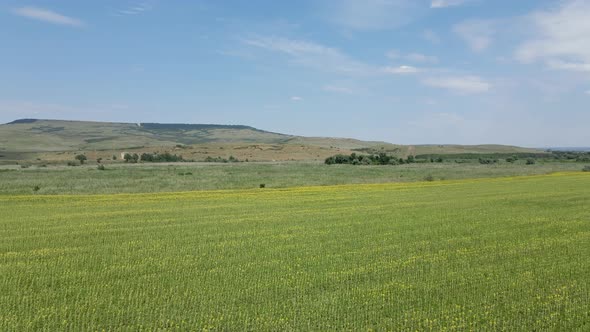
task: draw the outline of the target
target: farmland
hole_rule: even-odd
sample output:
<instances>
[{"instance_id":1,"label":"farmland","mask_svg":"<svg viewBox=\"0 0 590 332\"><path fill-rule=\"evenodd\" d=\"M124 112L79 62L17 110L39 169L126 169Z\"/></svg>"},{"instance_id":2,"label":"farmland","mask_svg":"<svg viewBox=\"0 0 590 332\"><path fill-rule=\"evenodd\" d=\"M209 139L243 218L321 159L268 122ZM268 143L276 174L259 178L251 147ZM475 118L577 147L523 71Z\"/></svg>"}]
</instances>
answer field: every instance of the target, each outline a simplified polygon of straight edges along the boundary
<instances>
[{"instance_id":1,"label":"farmland","mask_svg":"<svg viewBox=\"0 0 590 332\"><path fill-rule=\"evenodd\" d=\"M102 195L25 195L5 194L0 196L0 330L138 330L175 329L256 330L586 330L590 329L590 174L572 172L546 175L408 183L354 184L338 186L223 190L214 191Z\"/></svg>"},{"instance_id":2,"label":"farmland","mask_svg":"<svg viewBox=\"0 0 590 332\"><path fill-rule=\"evenodd\" d=\"M329 165L307 162L263 163L240 163L218 164L197 163L153 164L107 164L104 171L97 170L95 164L81 167L40 167L34 166L24 169L15 166L0 168L0 194L100 194L165 192L226 189L241 189L256 188L263 183L269 188L281 188L316 185L331 185L422 181L430 175L434 181L473 178L484 178L547 174L555 172L581 171L585 163L573 163L541 162L534 165L524 165L524 160L517 163L503 163L492 165L482 165L478 163L457 163L449 162L433 164L412 164L392 166L373 166Z\"/></svg>"}]
</instances>

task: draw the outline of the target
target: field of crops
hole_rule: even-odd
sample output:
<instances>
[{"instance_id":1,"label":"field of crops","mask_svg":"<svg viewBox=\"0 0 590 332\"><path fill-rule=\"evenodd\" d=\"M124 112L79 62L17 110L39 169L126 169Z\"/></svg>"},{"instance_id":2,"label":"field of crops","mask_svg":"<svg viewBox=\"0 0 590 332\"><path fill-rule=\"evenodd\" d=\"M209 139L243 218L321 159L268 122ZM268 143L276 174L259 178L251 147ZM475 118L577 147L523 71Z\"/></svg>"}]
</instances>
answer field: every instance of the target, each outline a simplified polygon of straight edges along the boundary
<instances>
[{"instance_id":1,"label":"field of crops","mask_svg":"<svg viewBox=\"0 0 590 332\"><path fill-rule=\"evenodd\" d=\"M49 330L153 330L157 329L210 330L495 330L554 331L590 330L590 174L571 173L508 178L448 181L424 183L348 185L344 186L167 193L75 196L3 195L0 199L0 331Z\"/></svg>"}]
</instances>

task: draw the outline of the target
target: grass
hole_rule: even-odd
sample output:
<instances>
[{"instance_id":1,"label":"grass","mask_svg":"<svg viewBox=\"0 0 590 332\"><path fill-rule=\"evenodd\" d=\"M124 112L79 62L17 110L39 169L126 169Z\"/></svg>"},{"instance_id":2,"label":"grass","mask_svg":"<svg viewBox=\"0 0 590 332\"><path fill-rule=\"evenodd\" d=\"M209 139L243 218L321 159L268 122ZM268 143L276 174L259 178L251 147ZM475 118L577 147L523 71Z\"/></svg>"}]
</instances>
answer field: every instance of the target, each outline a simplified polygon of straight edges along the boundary
<instances>
[{"instance_id":1,"label":"grass","mask_svg":"<svg viewBox=\"0 0 590 332\"><path fill-rule=\"evenodd\" d=\"M215 165L202 164L148 165L105 165L106 170L98 171L95 164L81 167L51 167L41 168L32 166L26 169L17 168L6 172L0 172L0 194L30 194L35 186L39 187L38 194L95 194L188 191L197 190L257 188L262 183L271 188L295 187L299 186L421 181L430 176L432 180L495 177L543 174L559 171L580 171L584 165L572 163L539 163L535 165L507 164L490 165L445 163L439 164L417 164L393 166L375 166L327 165L316 163L244 163Z\"/></svg>"},{"instance_id":2,"label":"grass","mask_svg":"<svg viewBox=\"0 0 590 332\"><path fill-rule=\"evenodd\" d=\"M38 195L0 196L0 321L0 330L15 331L42 330L149 330L170 329L193 330L442 330L581 331L590 329L590 259L590 174L578 173L523 177L402 184L386 184L145 194L50 196Z\"/></svg>"}]
</instances>

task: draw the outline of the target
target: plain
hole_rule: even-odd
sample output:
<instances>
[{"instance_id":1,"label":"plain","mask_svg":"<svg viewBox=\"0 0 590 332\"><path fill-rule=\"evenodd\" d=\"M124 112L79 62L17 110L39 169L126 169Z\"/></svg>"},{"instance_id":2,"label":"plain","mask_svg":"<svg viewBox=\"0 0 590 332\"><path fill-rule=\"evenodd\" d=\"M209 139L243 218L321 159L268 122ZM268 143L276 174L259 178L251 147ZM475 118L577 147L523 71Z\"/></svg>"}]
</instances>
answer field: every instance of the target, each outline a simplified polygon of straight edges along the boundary
<instances>
[{"instance_id":1,"label":"plain","mask_svg":"<svg viewBox=\"0 0 590 332\"><path fill-rule=\"evenodd\" d=\"M158 329L275 330L587 330L590 326L590 260L590 176L586 172L522 177L409 183L168 193L101 195L1 195L0 248L0 330L154 330Z\"/></svg>"}]
</instances>

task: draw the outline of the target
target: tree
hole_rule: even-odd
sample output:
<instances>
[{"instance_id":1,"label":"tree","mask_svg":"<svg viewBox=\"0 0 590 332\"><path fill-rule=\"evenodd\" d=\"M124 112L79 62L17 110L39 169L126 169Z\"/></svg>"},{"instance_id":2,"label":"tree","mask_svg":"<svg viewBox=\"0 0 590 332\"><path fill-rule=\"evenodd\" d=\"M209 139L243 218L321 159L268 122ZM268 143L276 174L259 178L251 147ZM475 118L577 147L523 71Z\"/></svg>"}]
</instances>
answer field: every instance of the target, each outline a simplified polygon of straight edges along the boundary
<instances>
[{"instance_id":1,"label":"tree","mask_svg":"<svg viewBox=\"0 0 590 332\"><path fill-rule=\"evenodd\" d=\"M139 159L139 155L134 153L133 155L128 153L127 152L124 156L124 158L125 162L130 163L137 163Z\"/></svg>"},{"instance_id":2,"label":"tree","mask_svg":"<svg viewBox=\"0 0 590 332\"><path fill-rule=\"evenodd\" d=\"M87 157L86 156L82 154L79 154L75 156L75 159L79 161L81 163L79 164L84 164L84 163L87 159Z\"/></svg>"}]
</instances>

